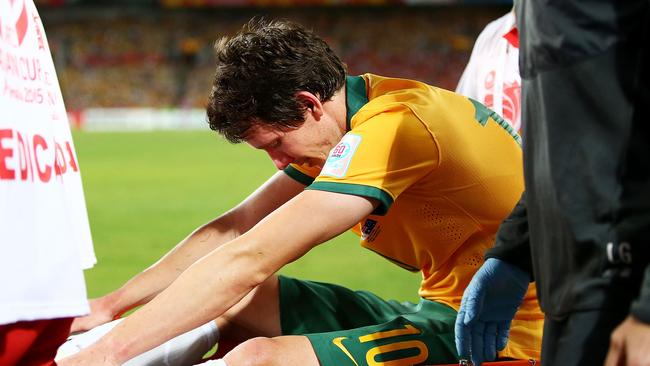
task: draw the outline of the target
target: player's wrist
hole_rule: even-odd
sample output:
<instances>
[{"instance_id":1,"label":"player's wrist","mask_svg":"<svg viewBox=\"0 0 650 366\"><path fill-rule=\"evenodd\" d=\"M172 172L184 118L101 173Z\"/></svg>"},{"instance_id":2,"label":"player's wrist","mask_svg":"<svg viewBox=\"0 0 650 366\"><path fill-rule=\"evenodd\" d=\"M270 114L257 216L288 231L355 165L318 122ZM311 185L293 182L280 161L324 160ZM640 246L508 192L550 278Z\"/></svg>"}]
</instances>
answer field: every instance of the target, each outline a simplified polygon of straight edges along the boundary
<instances>
[{"instance_id":1,"label":"player's wrist","mask_svg":"<svg viewBox=\"0 0 650 366\"><path fill-rule=\"evenodd\" d=\"M112 320L118 317L123 313L128 310L123 301L123 297L120 290L118 290L101 297L93 300L94 304L92 304L93 310L95 310L99 313Z\"/></svg>"},{"instance_id":2,"label":"player's wrist","mask_svg":"<svg viewBox=\"0 0 650 366\"><path fill-rule=\"evenodd\" d=\"M96 361L101 360L101 365L121 365L130 358L126 353L126 349L109 334L94 344L79 353L87 352L87 355L84 355L84 359L88 360L97 358Z\"/></svg>"},{"instance_id":3,"label":"player's wrist","mask_svg":"<svg viewBox=\"0 0 650 366\"><path fill-rule=\"evenodd\" d=\"M78 355L82 355L82 359L87 361L91 360L98 361L97 364L108 365L121 365L136 355L133 349L135 345L131 344L126 339L130 337L118 336L113 330L116 328L112 328L109 332L105 334L92 344L78 353Z\"/></svg>"}]
</instances>

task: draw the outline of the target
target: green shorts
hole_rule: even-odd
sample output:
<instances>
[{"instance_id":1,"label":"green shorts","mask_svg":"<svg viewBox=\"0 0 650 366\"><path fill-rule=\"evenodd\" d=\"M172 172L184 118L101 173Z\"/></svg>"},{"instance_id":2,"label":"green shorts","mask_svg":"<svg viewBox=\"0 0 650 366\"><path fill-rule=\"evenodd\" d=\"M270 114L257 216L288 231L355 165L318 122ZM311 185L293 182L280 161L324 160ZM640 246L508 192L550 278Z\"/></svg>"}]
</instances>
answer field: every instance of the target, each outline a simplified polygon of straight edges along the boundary
<instances>
[{"instance_id":1,"label":"green shorts","mask_svg":"<svg viewBox=\"0 0 650 366\"><path fill-rule=\"evenodd\" d=\"M280 290L280 312L282 331L286 335L304 335L308 337L322 366L362 366L366 365L399 366L430 364L449 364L458 362L454 339L454 325L457 312L446 305L423 299L417 304L392 300L386 301L371 293L364 291L353 291L337 285L300 280L279 276Z\"/></svg>"}]
</instances>

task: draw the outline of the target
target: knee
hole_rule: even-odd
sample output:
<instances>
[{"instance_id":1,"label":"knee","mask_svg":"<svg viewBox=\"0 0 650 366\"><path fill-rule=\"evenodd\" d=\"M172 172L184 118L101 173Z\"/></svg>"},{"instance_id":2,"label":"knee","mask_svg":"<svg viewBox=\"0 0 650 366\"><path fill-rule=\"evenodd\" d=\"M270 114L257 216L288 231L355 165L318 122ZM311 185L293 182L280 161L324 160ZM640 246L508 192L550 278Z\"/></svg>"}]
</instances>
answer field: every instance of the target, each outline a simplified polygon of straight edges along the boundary
<instances>
[{"instance_id":1,"label":"knee","mask_svg":"<svg viewBox=\"0 0 650 366\"><path fill-rule=\"evenodd\" d=\"M275 365L279 359L277 353L279 348L274 339L262 337L256 337L248 340L240 344L227 354L224 358L228 366L268 366Z\"/></svg>"}]
</instances>

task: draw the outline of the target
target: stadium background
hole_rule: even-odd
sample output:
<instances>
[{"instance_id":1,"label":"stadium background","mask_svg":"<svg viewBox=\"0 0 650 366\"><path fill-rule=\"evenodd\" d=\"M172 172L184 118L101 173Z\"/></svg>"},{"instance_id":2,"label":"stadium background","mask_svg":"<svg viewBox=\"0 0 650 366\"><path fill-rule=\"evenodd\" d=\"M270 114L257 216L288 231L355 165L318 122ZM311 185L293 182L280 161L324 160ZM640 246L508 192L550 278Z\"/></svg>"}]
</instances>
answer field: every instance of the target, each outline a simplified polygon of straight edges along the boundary
<instances>
[{"instance_id":1,"label":"stadium background","mask_svg":"<svg viewBox=\"0 0 650 366\"><path fill-rule=\"evenodd\" d=\"M274 172L273 164L262 154L245 145L230 145L206 128L203 109L211 83L213 63L212 44L218 37L232 33L253 16L279 17L297 21L311 28L326 39L347 65L351 75L367 72L392 76L418 79L453 91L469 56L474 40L486 24L509 10L513 3L507 1L365 0L159 0L122 1L36 0L45 27L74 131L74 138L81 169L98 264L86 273L90 297L96 297L112 290L156 260L193 229L235 205ZM310 279L337 282L352 288L371 290L381 295L402 300L415 300L420 275L410 273L359 247L357 238L347 232L284 269L281 273Z\"/></svg>"}]
</instances>

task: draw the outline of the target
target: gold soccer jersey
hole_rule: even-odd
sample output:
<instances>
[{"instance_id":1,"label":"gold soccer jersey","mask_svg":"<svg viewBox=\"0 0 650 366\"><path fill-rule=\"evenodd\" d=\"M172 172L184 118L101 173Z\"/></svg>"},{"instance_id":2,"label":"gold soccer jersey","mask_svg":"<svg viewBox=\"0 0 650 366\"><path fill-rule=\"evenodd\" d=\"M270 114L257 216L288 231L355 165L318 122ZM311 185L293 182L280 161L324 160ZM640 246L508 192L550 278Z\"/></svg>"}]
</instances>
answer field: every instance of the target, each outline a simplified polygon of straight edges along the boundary
<instances>
[{"instance_id":1,"label":"gold soccer jersey","mask_svg":"<svg viewBox=\"0 0 650 366\"><path fill-rule=\"evenodd\" d=\"M357 226L355 231L360 235L362 246L376 252L408 270L421 271L423 277L419 292L421 297L449 305L457 310L464 290L483 260L483 252L492 246L499 224L513 209L523 190L522 157L519 137L503 119L475 101L451 92L411 80L385 78L370 74L357 77L348 77L346 89L348 132L332 150L321 172L292 164L285 170L287 174L315 189L374 198L380 202L376 210ZM537 305L532 285L512 325L510 343L501 355L518 358L538 358L544 318Z\"/></svg>"}]
</instances>

